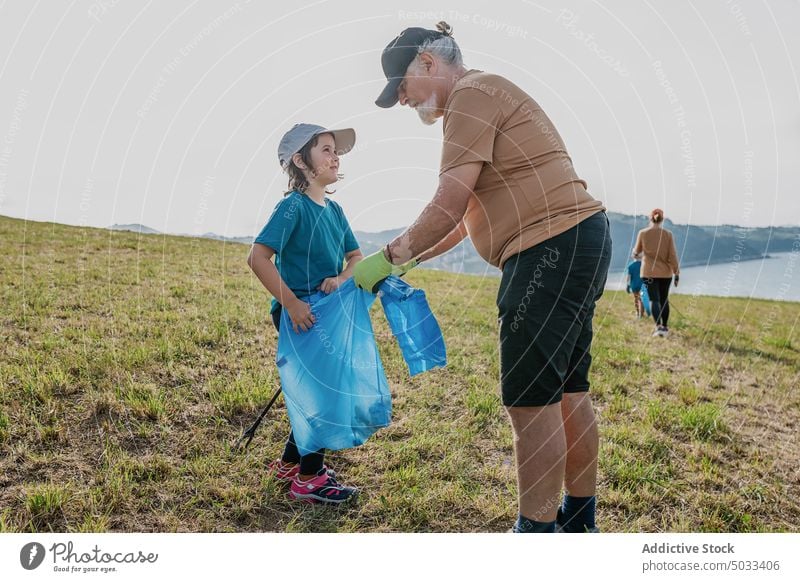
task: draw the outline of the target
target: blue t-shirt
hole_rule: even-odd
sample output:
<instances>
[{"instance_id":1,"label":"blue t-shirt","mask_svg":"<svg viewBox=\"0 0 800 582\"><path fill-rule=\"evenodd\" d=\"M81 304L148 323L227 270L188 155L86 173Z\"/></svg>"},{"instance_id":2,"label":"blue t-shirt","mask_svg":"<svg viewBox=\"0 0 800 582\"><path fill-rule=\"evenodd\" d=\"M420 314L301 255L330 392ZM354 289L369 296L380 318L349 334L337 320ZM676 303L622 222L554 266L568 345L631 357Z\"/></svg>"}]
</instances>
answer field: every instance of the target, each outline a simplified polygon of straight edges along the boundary
<instances>
[{"instance_id":1,"label":"blue t-shirt","mask_svg":"<svg viewBox=\"0 0 800 582\"><path fill-rule=\"evenodd\" d=\"M637 291L641 290L643 282L640 275L641 264L641 260L635 260L628 265L627 270L630 276L630 286L633 291Z\"/></svg>"},{"instance_id":2,"label":"blue t-shirt","mask_svg":"<svg viewBox=\"0 0 800 582\"><path fill-rule=\"evenodd\" d=\"M360 248L340 205L326 197L324 206L318 204L309 197L297 191L293 191L277 204L267 223L253 242L273 248L276 254L275 265L282 279L298 298L306 297L316 292L325 278L337 276L343 271L345 254ZM271 312L278 308L278 300L272 299Z\"/></svg>"}]
</instances>

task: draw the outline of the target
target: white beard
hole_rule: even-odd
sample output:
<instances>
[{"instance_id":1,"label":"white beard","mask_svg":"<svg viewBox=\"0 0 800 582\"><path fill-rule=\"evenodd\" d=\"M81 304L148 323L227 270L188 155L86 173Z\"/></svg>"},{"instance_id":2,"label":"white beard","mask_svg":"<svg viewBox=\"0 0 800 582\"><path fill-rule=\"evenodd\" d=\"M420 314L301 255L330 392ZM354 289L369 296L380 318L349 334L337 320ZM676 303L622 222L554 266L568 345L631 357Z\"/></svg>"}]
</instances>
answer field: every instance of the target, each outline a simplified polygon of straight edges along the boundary
<instances>
[{"instance_id":1,"label":"white beard","mask_svg":"<svg viewBox=\"0 0 800 582\"><path fill-rule=\"evenodd\" d=\"M415 109L422 123L426 125L432 125L437 121L436 110L437 96L434 91L424 103L418 105Z\"/></svg>"}]
</instances>

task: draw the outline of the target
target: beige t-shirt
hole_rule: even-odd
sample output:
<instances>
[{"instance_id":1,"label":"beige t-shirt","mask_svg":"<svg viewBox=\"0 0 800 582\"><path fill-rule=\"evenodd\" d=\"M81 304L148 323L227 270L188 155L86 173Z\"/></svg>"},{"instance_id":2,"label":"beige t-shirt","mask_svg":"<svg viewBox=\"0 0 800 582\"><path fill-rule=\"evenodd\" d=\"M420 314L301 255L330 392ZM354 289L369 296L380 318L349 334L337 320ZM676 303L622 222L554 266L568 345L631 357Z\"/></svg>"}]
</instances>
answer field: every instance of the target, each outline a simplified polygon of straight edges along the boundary
<instances>
[{"instance_id":1,"label":"beige t-shirt","mask_svg":"<svg viewBox=\"0 0 800 582\"><path fill-rule=\"evenodd\" d=\"M470 199L464 219L470 237L478 253L489 263L500 268L509 257L564 232L589 217L606 209L586 192L586 183L577 176L561 138L550 120L535 101L521 89L503 77L471 69L458 81L445 106L443 127L444 137L440 173L465 163L485 161Z\"/></svg>"},{"instance_id":2,"label":"beige t-shirt","mask_svg":"<svg viewBox=\"0 0 800 582\"><path fill-rule=\"evenodd\" d=\"M641 277L646 278L668 278L680 273L679 262L672 233L660 227L652 226L639 231L634 249L634 254L642 254Z\"/></svg>"}]
</instances>

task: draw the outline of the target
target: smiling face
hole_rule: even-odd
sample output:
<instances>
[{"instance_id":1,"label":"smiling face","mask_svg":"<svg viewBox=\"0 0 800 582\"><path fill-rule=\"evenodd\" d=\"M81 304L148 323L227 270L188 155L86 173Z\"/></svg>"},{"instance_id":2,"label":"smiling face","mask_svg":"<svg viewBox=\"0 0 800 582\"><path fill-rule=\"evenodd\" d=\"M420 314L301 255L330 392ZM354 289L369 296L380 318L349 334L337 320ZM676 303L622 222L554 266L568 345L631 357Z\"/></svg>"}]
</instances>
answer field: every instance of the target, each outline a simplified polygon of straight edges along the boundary
<instances>
[{"instance_id":1,"label":"smiling face","mask_svg":"<svg viewBox=\"0 0 800 582\"><path fill-rule=\"evenodd\" d=\"M433 124L443 113L444 103L440 97L444 94L442 78L437 77L439 67L434 57L428 53L423 53L409 65L404 78L398 87L398 102L402 105L407 105L416 111L421 121L427 125Z\"/></svg>"},{"instance_id":2,"label":"smiling face","mask_svg":"<svg viewBox=\"0 0 800 582\"><path fill-rule=\"evenodd\" d=\"M339 180L339 158L335 150L335 141L332 134L322 134L316 137L316 144L313 139L308 146L304 146L303 150L292 157L293 162L303 173L310 184L314 183L324 187Z\"/></svg>"}]
</instances>

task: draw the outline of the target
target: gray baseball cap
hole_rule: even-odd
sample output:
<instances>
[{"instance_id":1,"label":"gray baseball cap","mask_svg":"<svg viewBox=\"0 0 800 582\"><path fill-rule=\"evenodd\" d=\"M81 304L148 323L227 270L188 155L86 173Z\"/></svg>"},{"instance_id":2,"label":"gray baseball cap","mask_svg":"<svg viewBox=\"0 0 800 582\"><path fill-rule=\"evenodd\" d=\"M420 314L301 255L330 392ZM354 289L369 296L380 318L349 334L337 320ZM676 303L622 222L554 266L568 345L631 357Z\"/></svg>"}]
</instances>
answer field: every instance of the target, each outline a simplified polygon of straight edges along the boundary
<instances>
[{"instance_id":1,"label":"gray baseball cap","mask_svg":"<svg viewBox=\"0 0 800 582\"><path fill-rule=\"evenodd\" d=\"M310 141L316 136L321 134L330 133L334 138L337 155L342 155L350 151L353 147L355 143L355 131L351 128L331 130L318 125L310 124L296 124L283 136L279 144L278 151L278 156L281 167L285 169L294 154L298 152Z\"/></svg>"}]
</instances>

